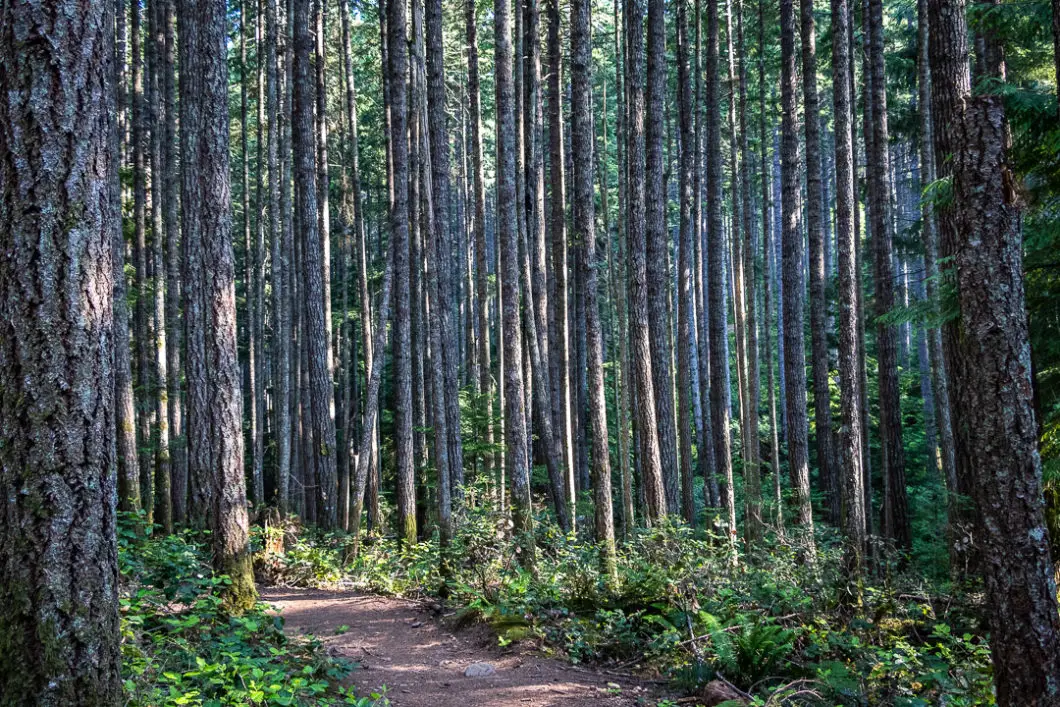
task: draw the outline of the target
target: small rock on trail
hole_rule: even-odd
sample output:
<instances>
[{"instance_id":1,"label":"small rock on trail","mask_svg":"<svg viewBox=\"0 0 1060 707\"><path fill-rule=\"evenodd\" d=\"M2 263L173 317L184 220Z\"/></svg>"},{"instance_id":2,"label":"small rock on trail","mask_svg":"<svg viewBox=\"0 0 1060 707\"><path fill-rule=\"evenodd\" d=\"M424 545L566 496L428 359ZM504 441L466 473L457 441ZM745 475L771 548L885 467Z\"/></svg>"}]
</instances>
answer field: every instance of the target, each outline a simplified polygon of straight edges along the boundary
<instances>
[{"instance_id":1,"label":"small rock on trail","mask_svg":"<svg viewBox=\"0 0 1060 707\"><path fill-rule=\"evenodd\" d=\"M492 664L482 662L478 662L470 665L465 669L464 673L465 677L473 678L482 677L487 677L496 674L496 670Z\"/></svg>"},{"instance_id":2,"label":"small rock on trail","mask_svg":"<svg viewBox=\"0 0 1060 707\"><path fill-rule=\"evenodd\" d=\"M347 678L361 695L384 691L394 707L628 707L640 704L656 704L648 689L633 679L580 668L527 651L500 648L494 635L482 625L454 633L413 602L346 591L269 587L261 589L262 600L274 605L285 619L285 631L292 635L314 634L332 653L362 665ZM337 633L339 626L349 628Z\"/></svg>"}]
</instances>

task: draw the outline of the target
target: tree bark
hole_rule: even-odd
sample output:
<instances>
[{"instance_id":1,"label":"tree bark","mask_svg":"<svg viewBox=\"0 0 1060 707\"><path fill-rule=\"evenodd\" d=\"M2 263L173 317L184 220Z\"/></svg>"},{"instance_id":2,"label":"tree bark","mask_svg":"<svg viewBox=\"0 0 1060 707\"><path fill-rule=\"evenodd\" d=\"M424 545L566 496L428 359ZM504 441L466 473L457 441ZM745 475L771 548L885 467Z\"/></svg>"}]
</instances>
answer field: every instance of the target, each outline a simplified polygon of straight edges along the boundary
<instances>
[{"instance_id":1,"label":"tree bark","mask_svg":"<svg viewBox=\"0 0 1060 707\"><path fill-rule=\"evenodd\" d=\"M726 251L723 231L722 156L721 140L719 55L720 51L720 27L717 0L708 0L707 29L706 91L707 127L706 146L707 162L706 197L709 282L707 286L707 298L709 323L710 371L710 403L713 426L713 446L717 465L716 472L721 484L721 501L725 508L725 532L734 549L737 535L730 432L730 418L727 339L725 269Z\"/></svg>"},{"instance_id":2,"label":"tree bark","mask_svg":"<svg viewBox=\"0 0 1060 707\"><path fill-rule=\"evenodd\" d=\"M292 136L298 225L302 238L304 296L301 300L305 311L304 341L308 351L309 399L309 459L316 476L319 524L326 529L337 526L336 435L332 411L334 400L330 361L331 342L327 322L324 240L321 235L318 211L318 187L317 154L314 138L314 89L317 83L311 73L310 55L313 49L313 36L309 29L311 0L294 0L293 131Z\"/></svg>"},{"instance_id":3,"label":"tree bark","mask_svg":"<svg viewBox=\"0 0 1060 707\"><path fill-rule=\"evenodd\" d=\"M646 222L646 249L648 304L648 323L651 340L651 363L656 405L656 420L667 508L675 512L680 506L680 485L677 449L677 436L674 411L673 340L669 303L670 274L668 264L669 242L665 219L667 202L665 186L663 144L665 134L664 113L666 86L666 36L664 0L648 0L647 35L647 78L645 138L646 164L645 176Z\"/></svg>"},{"instance_id":4,"label":"tree bark","mask_svg":"<svg viewBox=\"0 0 1060 707\"><path fill-rule=\"evenodd\" d=\"M476 317L479 330L478 340L479 390L484 404L485 426L485 441L488 448L493 448L495 441L493 418L493 383L491 358L489 306L490 300L488 279L489 273L487 254L484 162L482 139L482 112L479 73L478 32L475 0L466 0L465 7L469 103L473 183L475 258ZM493 478L493 455L488 450L483 456L483 472L488 480ZM498 488L498 495L504 491Z\"/></svg>"},{"instance_id":5,"label":"tree bark","mask_svg":"<svg viewBox=\"0 0 1060 707\"><path fill-rule=\"evenodd\" d=\"M689 32L686 0L679 0L677 11L677 58L680 143L679 199L680 227L678 263L678 353L678 427L680 451L681 509L685 521L692 526L695 522L695 508L692 484L692 422L691 383L692 323L694 316L694 303L691 289L692 247L695 230L693 222L693 175L696 147L693 132L693 113L695 109L689 63Z\"/></svg>"},{"instance_id":6,"label":"tree bark","mask_svg":"<svg viewBox=\"0 0 1060 707\"><path fill-rule=\"evenodd\" d=\"M898 372L897 344L895 326L881 319L894 307L894 273L892 247L891 204L891 182L882 17L882 0L869 0L869 61L872 77L870 100L872 107L872 147L869 171L872 208L874 251L875 316L879 366L880 431L884 484L883 534L901 550L911 549L911 532L905 483L905 470Z\"/></svg>"},{"instance_id":7,"label":"tree bark","mask_svg":"<svg viewBox=\"0 0 1060 707\"><path fill-rule=\"evenodd\" d=\"M166 198L163 173L169 172L169 164L163 161L163 140L166 122L162 65L166 51L163 27L163 10L166 0L153 0L150 6L151 82L152 87L151 128L151 189L152 233L151 251L153 340L154 359L152 363L154 373L152 394L155 420L152 438L155 457L155 519L167 535L173 531L173 509L171 493L171 465L169 418L169 402L166 304L167 296L164 274L166 270L165 251L166 236L164 231L173 222L163 222L163 203ZM170 215L175 216L175 209L170 209Z\"/></svg>"},{"instance_id":8,"label":"tree bark","mask_svg":"<svg viewBox=\"0 0 1060 707\"><path fill-rule=\"evenodd\" d=\"M815 430L819 484L826 497L832 521L839 521L837 470L834 450L829 387L828 325L826 296L827 274L825 270L826 206L822 184L820 117L817 83L817 64L813 0L800 0L801 46L806 162L806 224L808 233L811 352L814 400Z\"/></svg>"},{"instance_id":9,"label":"tree bark","mask_svg":"<svg viewBox=\"0 0 1060 707\"><path fill-rule=\"evenodd\" d=\"M758 541L763 533L759 427L760 385L757 321L757 281L760 274L757 257L757 241L752 223L752 199L750 175L753 163L750 157L747 121L747 67L744 23L743 0L737 0L737 52L740 57L739 82L739 138L742 164L741 177L743 248L743 272L745 299L745 344L746 370L745 395L748 421L743 441L744 449L745 503L746 525L745 535L749 544Z\"/></svg>"},{"instance_id":10,"label":"tree bark","mask_svg":"<svg viewBox=\"0 0 1060 707\"><path fill-rule=\"evenodd\" d=\"M181 385L183 328L180 324L181 302L181 278L182 260L179 211L180 167L178 159L176 84L176 26L175 1L166 0L163 7L164 56L162 65L165 120L163 143L165 171L163 175L163 216L166 227L165 275L166 305L165 314L167 347L168 421L171 446L171 491L174 522L180 524L186 521L188 481L186 446L184 435L184 416Z\"/></svg>"},{"instance_id":11,"label":"tree bark","mask_svg":"<svg viewBox=\"0 0 1060 707\"><path fill-rule=\"evenodd\" d=\"M242 407L236 334L235 279L231 234L225 6L213 0L190 0L179 4L181 84L180 122L185 137L182 141L182 231L186 243L188 364L189 470L193 479L210 480L209 515L215 571L229 575L233 583L225 589L225 602L236 613L252 607L256 599L249 545L241 424Z\"/></svg>"},{"instance_id":12,"label":"tree bark","mask_svg":"<svg viewBox=\"0 0 1060 707\"><path fill-rule=\"evenodd\" d=\"M427 124L430 140L431 171L435 226L438 230L438 249L437 272L439 280L439 298L436 302L442 330L442 356L445 378L445 411L449 436L449 476L455 501L461 497L463 484L463 453L460 416L458 367L459 349L456 327L456 289L454 280L458 280L459 268L453 261L453 242L450 220L449 140L445 100L444 52L441 0L429 0L426 4L426 30L428 107Z\"/></svg>"},{"instance_id":13,"label":"tree bark","mask_svg":"<svg viewBox=\"0 0 1060 707\"><path fill-rule=\"evenodd\" d=\"M955 257L959 333L954 380L955 401L963 413L957 437L975 463L972 467L973 497L979 515L975 534L982 554L998 705L1048 705L1060 702L1060 628L1053 563L1049 551L1041 485L1042 471L1034 409L1029 337L1024 291L1018 186L1006 156L1007 130L1002 99L991 94L973 98L965 94L953 178L957 233Z\"/></svg>"},{"instance_id":14,"label":"tree bark","mask_svg":"<svg viewBox=\"0 0 1060 707\"><path fill-rule=\"evenodd\" d=\"M781 0L782 77L781 82L782 116L782 196L782 232L784 376L789 467L799 525L805 537L801 539L810 560L815 553L807 451L806 375L805 370L803 286L803 245L798 226L799 208L799 154L796 103L796 62L794 42L795 24L792 0Z\"/></svg>"},{"instance_id":15,"label":"tree bark","mask_svg":"<svg viewBox=\"0 0 1060 707\"><path fill-rule=\"evenodd\" d=\"M773 230L770 216L772 208L770 189L773 180L767 146L766 113L766 83L764 53L765 49L765 24L764 1L758 0L758 24L759 126L763 248L763 328L765 337L763 352L767 368L770 441L770 466L774 479L774 520L778 536L783 537L784 519L780 482L781 476L776 391L771 334L774 326L773 303Z\"/></svg>"},{"instance_id":16,"label":"tree bark","mask_svg":"<svg viewBox=\"0 0 1060 707\"><path fill-rule=\"evenodd\" d=\"M117 197L118 138L114 92L114 3L57 2L46 7L21 3L0 4L0 184L0 239L5 245L0 264L0 380L0 489L5 501L0 521L0 693L13 706L109 705L121 702L116 524L114 349L128 344L116 339L112 314L120 220Z\"/></svg>"},{"instance_id":17,"label":"tree bark","mask_svg":"<svg viewBox=\"0 0 1060 707\"><path fill-rule=\"evenodd\" d=\"M840 523L846 537L845 558L847 571L855 581L860 577L866 546L866 534L862 460L862 441L860 419L860 374L858 350L858 286L854 214L857 205L854 188L853 103L851 93L849 24L851 20L849 0L831 0L832 29L832 61L836 186L836 222L840 340L839 345L839 366L841 403L838 457L840 504Z\"/></svg>"},{"instance_id":18,"label":"tree bark","mask_svg":"<svg viewBox=\"0 0 1060 707\"><path fill-rule=\"evenodd\" d=\"M631 0L626 5L627 67L627 97L629 108L628 135L629 163L629 232L630 254L630 336L632 343L631 364L636 392L637 433L640 443L638 453L645 503L646 522L651 526L667 514L667 502L663 480L656 416L655 396L652 372L652 353L648 323L648 307L645 214L645 179L643 31L644 11L642 0Z\"/></svg>"},{"instance_id":19,"label":"tree bark","mask_svg":"<svg viewBox=\"0 0 1060 707\"><path fill-rule=\"evenodd\" d=\"M563 55L560 37L561 23L559 0L546 0L548 59L548 83L547 90L549 130L550 211L551 229L551 271L553 278L549 301L551 313L550 332L551 351L549 357L553 389L556 394L553 399L554 426L563 448L565 470L566 502L569 508L574 509L576 505L575 463L571 379L568 292L568 269L565 168L566 164L563 117ZM576 514L571 512L572 525Z\"/></svg>"},{"instance_id":20,"label":"tree bark","mask_svg":"<svg viewBox=\"0 0 1060 707\"><path fill-rule=\"evenodd\" d=\"M291 418L290 411L291 337L289 283L290 263L288 259L289 246L286 238L285 215L281 203L285 191L286 153L280 146L286 144L281 116L285 115L283 100L284 94L280 85L278 0L266 0L266 91L268 107L269 141L267 150L268 168L268 217L272 267L272 288L274 367L273 380L275 419L277 505L282 515L288 511L291 464Z\"/></svg>"},{"instance_id":21,"label":"tree bark","mask_svg":"<svg viewBox=\"0 0 1060 707\"><path fill-rule=\"evenodd\" d=\"M930 449L932 469L941 467L943 481L947 488L948 530L952 560L960 556L960 550L953 546L959 534L955 532L955 524L958 520L956 463L954 433L952 421L949 374L943 354L941 327L929 327L924 333L927 345L934 405L938 447ZM933 42L929 32L931 24L927 0L918 0L918 105L920 117L919 151L921 183L926 186L933 184L937 177L933 139L935 130L933 121L930 46ZM924 280L928 304L931 312L937 315L939 294L938 235L937 208L925 198L921 208L922 227L921 231L924 253Z\"/></svg>"},{"instance_id":22,"label":"tree bark","mask_svg":"<svg viewBox=\"0 0 1060 707\"><path fill-rule=\"evenodd\" d=\"M150 443L150 401L148 394L150 389L151 347L147 306L150 299L148 290L146 224L147 213L146 136L143 37L144 33L141 0L132 0L130 32L130 73L132 85L131 104L131 138L133 194L133 238L132 249L135 277L133 285L137 294L133 318L133 339L136 355L134 370L136 383L135 398L138 448L147 448ZM154 504L152 466L150 454L139 460L141 508L145 511L148 523L153 522Z\"/></svg>"},{"instance_id":23,"label":"tree bark","mask_svg":"<svg viewBox=\"0 0 1060 707\"><path fill-rule=\"evenodd\" d=\"M573 240L583 246L579 275L585 284L586 301L585 316L588 374L588 407L592 454L595 537L600 549L603 574L612 581L617 578L611 487L611 473L606 411L601 330L597 296L595 217L593 195L593 145L591 35L591 0L574 0L571 5L572 155L574 170L574 205Z\"/></svg>"},{"instance_id":24,"label":"tree bark","mask_svg":"<svg viewBox=\"0 0 1060 707\"><path fill-rule=\"evenodd\" d=\"M514 526L520 549L520 562L525 566L533 567L535 551L533 534L528 455L525 442L527 426L525 418L521 329L519 319L519 256L516 187L516 132L511 23L511 6L508 0L494 0L494 17L496 103L498 124L497 147L497 236L503 272L502 290L503 300L502 314L504 330L502 339L505 359L504 374L505 399L504 416L504 436L506 444L506 464L510 475Z\"/></svg>"}]
</instances>

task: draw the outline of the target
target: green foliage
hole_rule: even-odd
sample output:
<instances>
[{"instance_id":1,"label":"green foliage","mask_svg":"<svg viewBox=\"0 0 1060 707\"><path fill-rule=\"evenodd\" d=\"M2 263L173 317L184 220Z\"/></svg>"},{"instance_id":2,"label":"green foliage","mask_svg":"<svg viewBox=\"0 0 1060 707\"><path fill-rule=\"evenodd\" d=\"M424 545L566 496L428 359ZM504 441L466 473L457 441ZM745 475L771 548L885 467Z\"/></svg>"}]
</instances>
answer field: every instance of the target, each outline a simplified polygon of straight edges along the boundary
<instances>
[{"instance_id":1,"label":"green foliage","mask_svg":"<svg viewBox=\"0 0 1060 707\"><path fill-rule=\"evenodd\" d=\"M199 705L213 707L224 705L329 705L347 704L365 707L378 703L375 698L359 698L341 683L355 666L346 661L329 656L315 638L289 639L283 632L283 619L260 603L239 617L225 611L224 592L231 582L227 576L215 576L210 569L207 552L191 532L163 537L143 533L140 517L122 518L119 536L119 560L122 583L121 614L122 670L126 704L136 706Z\"/></svg>"},{"instance_id":2,"label":"green foliage","mask_svg":"<svg viewBox=\"0 0 1060 707\"><path fill-rule=\"evenodd\" d=\"M772 539L735 565L725 541L675 522L637 531L618 551L618 582L606 583L600 573L596 546L563 534L545 515L535 519L539 556L534 573L516 563L510 524L502 515L480 509L467 509L453 539L452 573L443 587L436 538L402 549L392 539L375 539L355 558L346 557L342 535L311 533L290 543L294 556L288 566L298 567L312 556L329 572L339 569L342 585L389 593L444 598L454 608L456 625L482 621L494 630L501 645L528 641L571 661L635 665L665 674L679 687L693 691L720 676L752 695L761 704L797 704L809 694L826 704L951 705L993 704L988 647L975 620L977 609L954 597L938 595L917 576L900 573L897 564L880 565L886 574L869 583L855 613L841 601L848 580L842 568L841 544L832 531L818 532L818 563L807 565L795 547Z\"/></svg>"}]
</instances>

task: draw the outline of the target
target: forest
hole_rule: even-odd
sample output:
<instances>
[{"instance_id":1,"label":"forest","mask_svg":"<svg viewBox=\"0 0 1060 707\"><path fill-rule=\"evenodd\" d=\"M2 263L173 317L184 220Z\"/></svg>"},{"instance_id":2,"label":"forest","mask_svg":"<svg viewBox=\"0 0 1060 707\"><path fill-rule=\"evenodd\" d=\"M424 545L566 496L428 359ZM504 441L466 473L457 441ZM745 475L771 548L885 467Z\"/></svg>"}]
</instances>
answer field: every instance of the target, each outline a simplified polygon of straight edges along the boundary
<instances>
[{"instance_id":1,"label":"forest","mask_svg":"<svg viewBox=\"0 0 1060 707\"><path fill-rule=\"evenodd\" d=\"M480 706L1060 706L1060 0L0 0L0 707L230 705Z\"/></svg>"}]
</instances>

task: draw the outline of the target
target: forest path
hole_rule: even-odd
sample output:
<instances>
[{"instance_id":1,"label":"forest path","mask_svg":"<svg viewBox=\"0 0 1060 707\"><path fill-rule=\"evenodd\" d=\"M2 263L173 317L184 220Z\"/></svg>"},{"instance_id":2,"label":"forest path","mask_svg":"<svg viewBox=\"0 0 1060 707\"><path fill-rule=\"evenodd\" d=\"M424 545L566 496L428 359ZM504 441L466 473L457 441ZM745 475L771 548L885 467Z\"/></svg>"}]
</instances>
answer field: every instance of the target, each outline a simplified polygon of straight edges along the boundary
<instances>
[{"instance_id":1,"label":"forest path","mask_svg":"<svg viewBox=\"0 0 1060 707\"><path fill-rule=\"evenodd\" d=\"M277 607L286 621L285 628L289 635L313 634L333 653L361 664L349 678L361 696L387 688L386 696L394 707L532 707L599 705L609 707L656 704L649 688L634 679L578 667L525 650L499 647L495 636L483 626L455 631L414 602L354 592L295 588L262 587L261 599ZM497 672L483 677L464 676L469 665L488 662Z\"/></svg>"}]
</instances>

